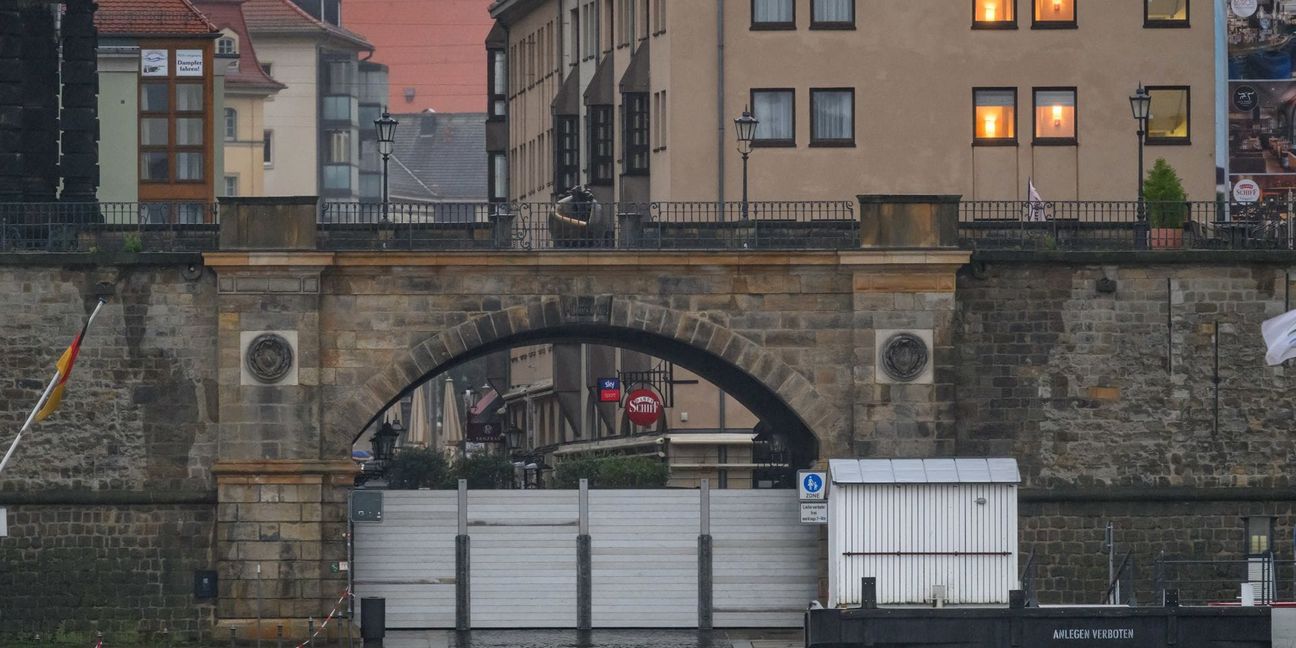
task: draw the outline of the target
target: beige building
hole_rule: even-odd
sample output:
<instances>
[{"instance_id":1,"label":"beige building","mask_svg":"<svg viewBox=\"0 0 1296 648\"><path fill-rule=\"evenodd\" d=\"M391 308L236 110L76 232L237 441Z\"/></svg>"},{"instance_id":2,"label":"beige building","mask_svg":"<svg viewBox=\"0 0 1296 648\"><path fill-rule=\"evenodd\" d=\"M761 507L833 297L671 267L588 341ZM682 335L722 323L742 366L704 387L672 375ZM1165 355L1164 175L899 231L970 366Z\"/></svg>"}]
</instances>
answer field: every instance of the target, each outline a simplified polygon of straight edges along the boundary
<instances>
[{"instance_id":1,"label":"beige building","mask_svg":"<svg viewBox=\"0 0 1296 648\"><path fill-rule=\"evenodd\" d=\"M609 347L573 344L522 346L510 351L507 391L504 395L506 426L519 431L523 446L514 451L542 456L549 467L560 464L564 459L589 453L646 456L662 460L670 466L670 486L693 487L704 477L718 488L746 488L772 486L787 467L770 463L786 462L778 456L770 458L770 447L779 448L776 434L759 426L756 417L729 394L683 367L634 352ZM625 416L624 397L630 390L648 387L666 398L665 409L655 425L637 426ZM598 379L619 377L622 402L599 402Z\"/></svg>"},{"instance_id":2,"label":"beige building","mask_svg":"<svg viewBox=\"0 0 1296 648\"><path fill-rule=\"evenodd\" d=\"M714 2L655 0L500 0L491 7L498 24L488 39L491 185L495 199L544 200L574 184L592 184L600 201L738 201L743 175L732 121L749 106L760 121L750 163L750 200L847 200L860 193L961 194L965 200L1024 199L1029 178L1047 200L1132 200L1136 197L1137 127L1127 99L1142 82L1154 97L1146 151L1148 162L1162 156L1178 170L1192 199L1213 200L1216 186L1214 10L1210 3L1181 0L969 0L945 2L897 2L893 0L722 0Z\"/></svg>"}]
</instances>

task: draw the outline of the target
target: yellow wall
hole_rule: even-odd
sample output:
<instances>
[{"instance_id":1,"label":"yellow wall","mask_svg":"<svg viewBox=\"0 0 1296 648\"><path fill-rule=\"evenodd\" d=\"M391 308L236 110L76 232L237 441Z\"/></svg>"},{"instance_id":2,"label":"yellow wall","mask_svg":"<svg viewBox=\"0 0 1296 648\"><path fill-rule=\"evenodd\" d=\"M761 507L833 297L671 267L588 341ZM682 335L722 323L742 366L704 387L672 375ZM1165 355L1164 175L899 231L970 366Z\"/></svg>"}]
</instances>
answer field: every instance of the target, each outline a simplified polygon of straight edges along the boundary
<instances>
[{"instance_id":1,"label":"yellow wall","mask_svg":"<svg viewBox=\"0 0 1296 648\"><path fill-rule=\"evenodd\" d=\"M264 105L264 128L274 130L273 164L264 169L264 195L274 196L295 195L318 195L317 132L317 104L318 56L316 42L311 39L264 35L256 35L257 58L264 64L272 64L272 78L287 86Z\"/></svg>"},{"instance_id":2,"label":"yellow wall","mask_svg":"<svg viewBox=\"0 0 1296 648\"><path fill-rule=\"evenodd\" d=\"M233 94L226 91L225 107L237 110L237 132L235 140L226 139L224 143L224 176L238 176L238 190L240 196L261 196L270 195L266 192L262 142L263 130L267 128L264 113L265 99L259 95L245 95ZM219 117L221 137L225 135L223 113ZM223 177L218 185L223 190Z\"/></svg>"}]
</instances>

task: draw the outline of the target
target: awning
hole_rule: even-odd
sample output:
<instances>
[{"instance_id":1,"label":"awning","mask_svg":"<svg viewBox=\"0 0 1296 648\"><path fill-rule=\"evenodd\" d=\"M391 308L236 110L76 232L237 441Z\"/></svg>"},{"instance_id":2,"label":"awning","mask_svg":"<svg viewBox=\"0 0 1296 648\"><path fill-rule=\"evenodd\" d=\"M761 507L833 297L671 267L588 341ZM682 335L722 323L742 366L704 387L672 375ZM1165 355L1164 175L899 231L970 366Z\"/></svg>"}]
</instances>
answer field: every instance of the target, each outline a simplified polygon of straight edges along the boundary
<instances>
[{"instance_id":1,"label":"awning","mask_svg":"<svg viewBox=\"0 0 1296 648\"><path fill-rule=\"evenodd\" d=\"M672 445L751 445L757 435L753 433L672 433L665 436Z\"/></svg>"},{"instance_id":2,"label":"awning","mask_svg":"<svg viewBox=\"0 0 1296 648\"><path fill-rule=\"evenodd\" d=\"M664 438L655 435L650 436L624 437L566 444L554 450L553 454L559 456L569 454L608 450L616 450L640 447L657 446L663 444Z\"/></svg>"}]
</instances>

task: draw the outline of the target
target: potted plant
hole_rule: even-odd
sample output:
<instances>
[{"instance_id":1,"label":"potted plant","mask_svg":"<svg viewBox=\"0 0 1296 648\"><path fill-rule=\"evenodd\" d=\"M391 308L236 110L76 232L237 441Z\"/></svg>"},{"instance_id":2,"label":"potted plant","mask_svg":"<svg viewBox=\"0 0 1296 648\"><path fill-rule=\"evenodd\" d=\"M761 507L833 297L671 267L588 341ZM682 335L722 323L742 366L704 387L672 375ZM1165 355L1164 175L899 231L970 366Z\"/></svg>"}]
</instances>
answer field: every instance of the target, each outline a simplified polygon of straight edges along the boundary
<instances>
[{"instance_id":1,"label":"potted plant","mask_svg":"<svg viewBox=\"0 0 1296 648\"><path fill-rule=\"evenodd\" d=\"M1155 249L1173 249L1182 247L1184 227L1188 211L1187 196L1180 179L1174 169L1163 158L1157 158L1145 181L1143 196L1149 228L1150 248Z\"/></svg>"}]
</instances>

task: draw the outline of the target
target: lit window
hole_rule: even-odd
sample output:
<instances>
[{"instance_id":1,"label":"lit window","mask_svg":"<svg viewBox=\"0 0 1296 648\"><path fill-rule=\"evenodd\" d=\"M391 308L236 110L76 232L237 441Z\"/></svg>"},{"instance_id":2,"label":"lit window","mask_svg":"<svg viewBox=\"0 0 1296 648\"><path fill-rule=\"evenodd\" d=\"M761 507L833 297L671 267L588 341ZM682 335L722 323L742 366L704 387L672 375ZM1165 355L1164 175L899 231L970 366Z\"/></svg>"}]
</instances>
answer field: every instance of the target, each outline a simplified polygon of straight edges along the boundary
<instances>
[{"instance_id":1,"label":"lit window","mask_svg":"<svg viewBox=\"0 0 1296 648\"><path fill-rule=\"evenodd\" d=\"M986 88L974 90L974 143L979 145L1016 144L1015 122L1016 88Z\"/></svg>"},{"instance_id":2,"label":"lit window","mask_svg":"<svg viewBox=\"0 0 1296 648\"><path fill-rule=\"evenodd\" d=\"M1272 548L1271 538L1272 534L1272 518L1265 516L1253 516L1247 518L1247 554L1256 555L1268 553Z\"/></svg>"},{"instance_id":3,"label":"lit window","mask_svg":"<svg viewBox=\"0 0 1296 648\"><path fill-rule=\"evenodd\" d=\"M1190 144L1190 89L1185 86L1166 86L1156 87L1150 86L1146 88L1151 97L1146 142L1150 144Z\"/></svg>"},{"instance_id":4,"label":"lit window","mask_svg":"<svg viewBox=\"0 0 1296 648\"><path fill-rule=\"evenodd\" d=\"M812 0L811 29L853 29L855 25L854 6L854 0Z\"/></svg>"},{"instance_id":5,"label":"lit window","mask_svg":"<svg viewBox=\"0 0 1296 648\"><path fill-rule=\"evenodd\" d=\"M1072 28L1076 26L1075 0L1031 0L1033 4L1033 28Z\"/></svg>"},{"instance_id":6,"label":"lit window","mask_svg":"<svg viewBox=\"0 0 1296 648\"><path fill-rule=\"evenodd\" d=\"M795 146L794 126L795 122L794 91L790 89L772 89L770 90L753 90L751 94L753 114L758 121L752 145L761 146Z\"/></svg>"},{"instance_id":7,"label":"lit window","mask_svg":"<svg viewBox=\"0 0 1296 648\"><path fill-rule=\"evenodd\" d=\"M1074 144L1076 140L1076 92L1074 88L1050 88L1048 89L1035 89L1034 94L1034 142L1038 144Z\"/></svg>"},{"instance_id":8,"label":"lit window","mask_svg":"<svg viewBox=\"0 0 1296 648\"><path fill-rule=\"evenodd\" d=\"M810 89L811 133L810 146L854 146L854 123L853 119L854 89Z\"/></svg>"},{"instance_id":9,"label":"lit window","mask_svg":"<svg viewBox=\"0 0 1296 648\"><path fill-rule=\"evenodd\" d=\"M1016 28L1016 20L1015 5L1018 0L973 0L973 28Z\"/></svg>"},{"instance_id":10,"label":"lit window","mask_svg":"<svg viewBox=\"0 0 1296 648\"><path fill-rule=\"evenodd\" d=\"M1189 0L1145 0L1145 27L1189 27Z\"/></svg>"},{"instance_id":11,"label":"lit window","mask_svg":"<svg viewBox=\"0 0 1296 648\"><path fill-rule=\"evenodd\" d=\"M752 29L795 29L795 5L794 0L751 0L752 13L751 24Z\"/></svg>"}]
</instances>

